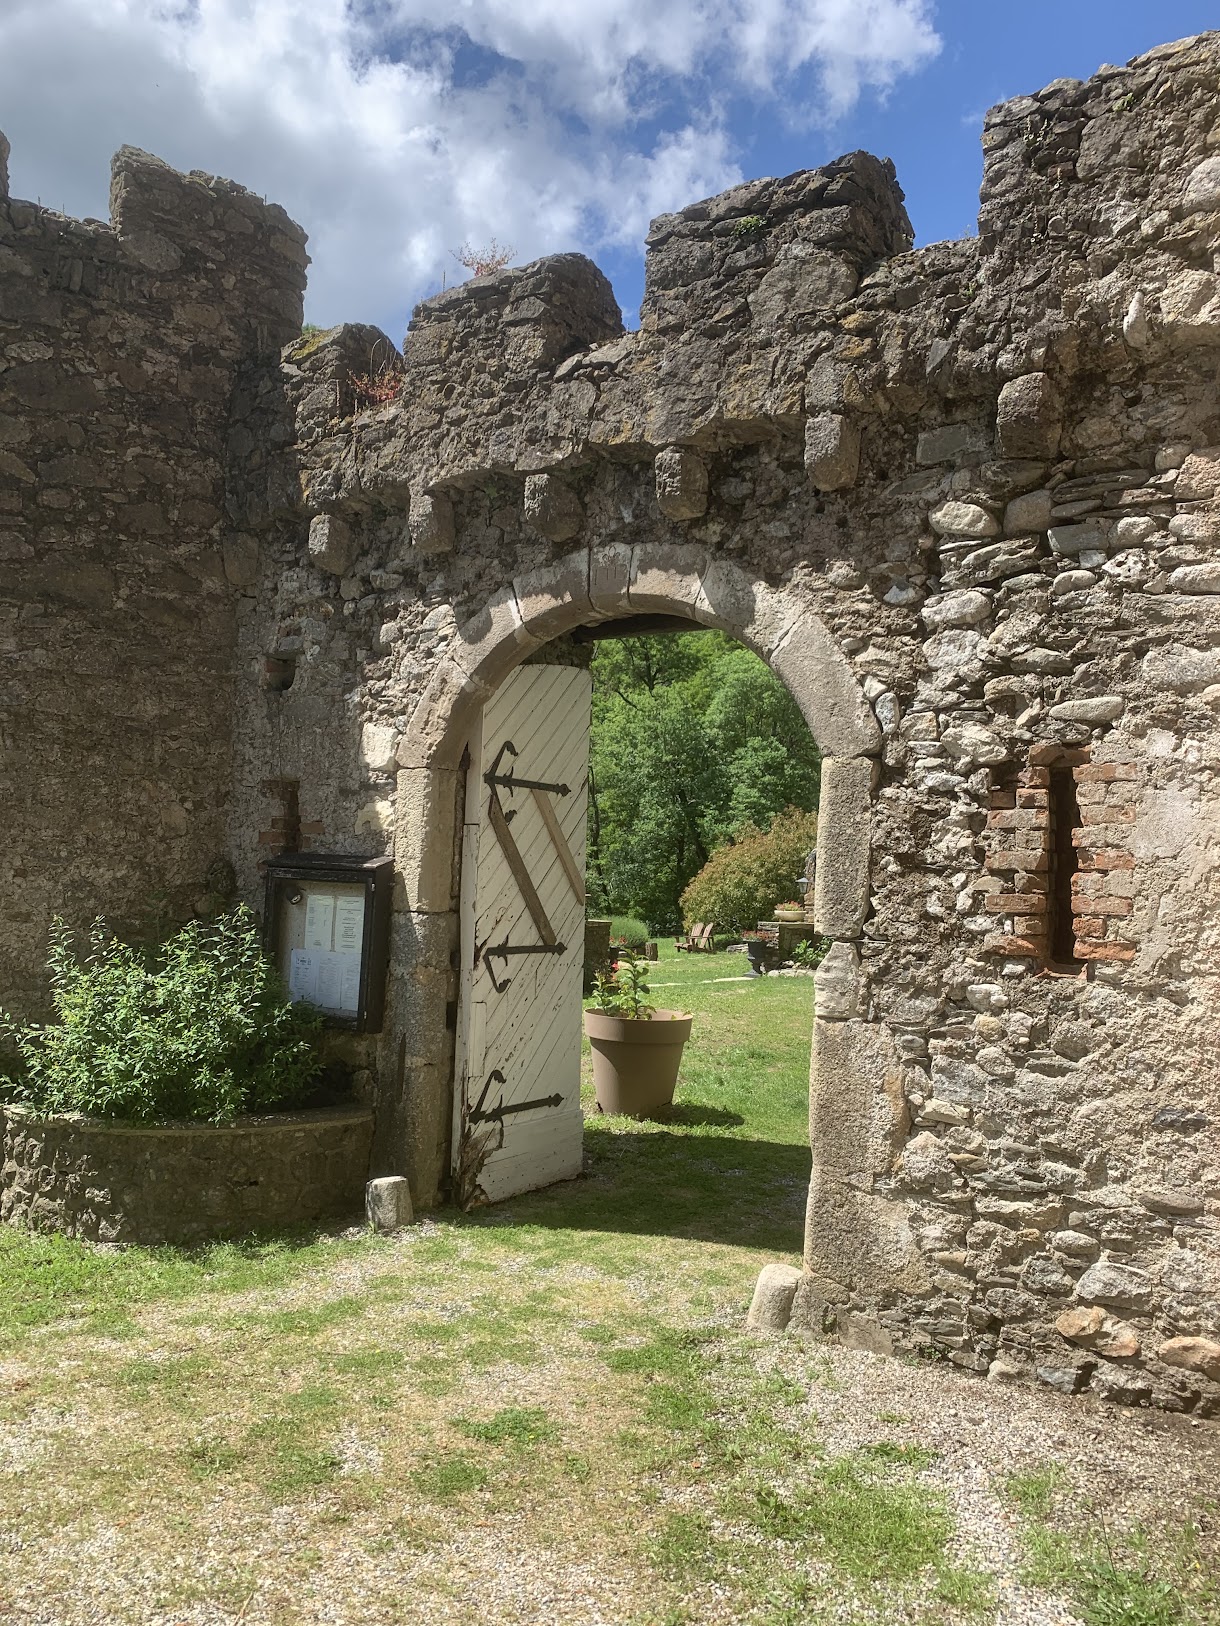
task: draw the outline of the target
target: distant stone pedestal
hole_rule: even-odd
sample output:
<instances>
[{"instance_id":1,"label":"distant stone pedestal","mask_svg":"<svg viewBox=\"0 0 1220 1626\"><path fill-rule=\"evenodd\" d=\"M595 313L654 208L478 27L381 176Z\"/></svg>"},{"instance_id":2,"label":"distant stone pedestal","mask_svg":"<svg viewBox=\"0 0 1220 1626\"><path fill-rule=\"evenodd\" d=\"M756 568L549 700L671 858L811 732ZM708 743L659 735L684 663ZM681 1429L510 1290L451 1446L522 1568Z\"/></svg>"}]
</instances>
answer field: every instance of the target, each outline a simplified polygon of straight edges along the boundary
<instances>
[{"instance_id":1,"label":"distant stone pedestal","mask_svg":"<svg viewBox=\"0 0 1220 1626\"><path fill-rule=\"evenodd\" d=\"M583 985L585 994L591 993L597 974L608 973L611 961L610 948L611 921L598 919L586 919L585 924Z\"/></svg>"},{"instance_id":2,"label":"distant stone pedestal","mask_svg":"<svg viewBox=\"0 0 1220 1626\"><path fill-rule=\"evenodd\" d=\"M791 960L798 945L816 939L818 934L810 922L780 922L770 920L759 922L757 930L766 937L769 951L767 958L771 965L778 965Z\"/></svg>"}]
</instances>

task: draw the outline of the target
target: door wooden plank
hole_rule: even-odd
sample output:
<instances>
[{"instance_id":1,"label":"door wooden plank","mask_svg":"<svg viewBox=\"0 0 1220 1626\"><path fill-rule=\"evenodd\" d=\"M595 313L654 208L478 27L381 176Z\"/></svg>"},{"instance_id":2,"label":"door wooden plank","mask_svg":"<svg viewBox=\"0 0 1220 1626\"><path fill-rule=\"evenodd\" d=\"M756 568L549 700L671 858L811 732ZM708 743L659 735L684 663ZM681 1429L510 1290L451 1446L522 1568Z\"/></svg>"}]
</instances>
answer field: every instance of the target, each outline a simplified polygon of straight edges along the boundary
<instances>
[{"instance_id":1,"label":"door wooden plank","mask_svg":"<svg viewBox=\"0 0 1220 1626\"><path fill-rule=\"evenodd\" d=\"M558 858L576 899L583 906L587 899L582 875L578 868L547 792L534 789L532 795L547 831L553 841Z\"/></svg>"},{"instance_id":2,"label":"door wooden plank","mask_svg":"<svg viewBox=\"0 0 1220 1626\"><path fill-rule=\"evenodd\" d=\"M583 958L583 873L591 680L587 672L569 667L521 668L497 691L483 712L481 749L472 753L471 779L477 790L476 890L473 905L462 913L463 965L472 969L463 980L463 999L480 1005L482 1020L478 1041L485 1075L498 1068L506 1082L494 1084L489 1097L506 1105L558 1097L558 1102L505 1118L501 1141L482 1164L478 1185L490 1201L578 1174L582 1161L582 1120L579 1107L580 1017ZM513 771L523 778L570 785L571 795L488 786L484 778L507 739L514 743ZM473 966L473 944L567 945L562 954L517 957ZM495 991L490 972L512 978L502 994ZM539 912L550 929L550 944L540 927ZM470 1081L476 1097L485 1080Z\"/></svg>"}]
</instances>

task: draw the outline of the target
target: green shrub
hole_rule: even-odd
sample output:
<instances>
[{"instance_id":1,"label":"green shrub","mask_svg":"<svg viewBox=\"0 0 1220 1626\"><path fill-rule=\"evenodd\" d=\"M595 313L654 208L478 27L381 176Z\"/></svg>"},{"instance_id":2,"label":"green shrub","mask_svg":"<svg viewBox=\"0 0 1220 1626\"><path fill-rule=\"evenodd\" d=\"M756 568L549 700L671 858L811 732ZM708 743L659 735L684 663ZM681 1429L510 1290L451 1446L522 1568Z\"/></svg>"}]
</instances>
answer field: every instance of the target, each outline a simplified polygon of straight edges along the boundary
<instances>
[{"instance_id":1,"label":"green shrub","mask_svg":"<svg viewBox=\"0 0 1220 1626\"><path fill-rule=\"evenodd\" d=\"M715 933L712 940L714 951L718 953L724 952L740 941L740 936L735 933Z\"/></svg>"},{"instance_id":2,"label":"green shrub","mask_svg":"<svg viewBox=\"0 0 1220 1626\"><path fill-rule=\"evenodd\" d=\"M768 832L747 824L732 843L718 849L683 892L681 902L686 921L713 920L720 926L742 931L771 916L776 905L798 895L797 877L804 873L806 855L816 842L817 816L791 807L776 816Z\"/></svg>"},{"instance_id":3,"label":"green shrub","mask_svg":"<svg viewBox=\"0 0 1220 1626\"><path fill-rule=\"evenodd\" d=\"M821 936L811 940L807 940L797 944L792 954L792 961L795 966L805 969L816 969L825 957L831 945L831 939Z\"/></svg>"},{"instance_id":4,"label":"green shrub","mask_svg":"<svg viewBox=\"0 0 1220 1626\"><path fill-rule=\"evenodd\" d=\"M91 928L85 957L78 957L71 933L60 919L53 924L48 960L55 1022L19 1026L0 1012L0 1038L17 1052L17 1066L7 1072L7 1098L47 1113L69 1112L139 1122L173 1119L224 1121L242 1113L288 1106L306 1098L319 1076L320 1014L288 1001L278 975L263 954L254 917L242 908L211 922L192 922L155 950L146 952L117 941L99 919Z\"/></svg>"},{"instance_id":5,"label":"green shrub","mask_svg":"<svg viewBox=\"0 0 1220 1626\"><path fill-rule=\"evenodd\" d=\"M636 953L642 953L649 938L649 927L641 920L628 916L611 916L610 933L612 946L624 946Z\"/></svg>"}]
</instances>

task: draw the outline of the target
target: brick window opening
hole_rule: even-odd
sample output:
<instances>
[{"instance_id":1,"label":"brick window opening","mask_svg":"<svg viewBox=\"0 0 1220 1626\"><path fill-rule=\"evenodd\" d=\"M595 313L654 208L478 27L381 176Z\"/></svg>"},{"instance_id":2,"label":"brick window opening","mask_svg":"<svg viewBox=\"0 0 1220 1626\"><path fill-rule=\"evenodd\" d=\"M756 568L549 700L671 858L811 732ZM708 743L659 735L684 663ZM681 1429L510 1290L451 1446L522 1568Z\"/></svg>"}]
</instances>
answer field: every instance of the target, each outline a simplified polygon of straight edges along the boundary
<instances>
[{"instance_id":1,"label":"brick window opening","mask_svg":"<svg viewBox=\"0 0 1220 1626\"><path fill-rule=\"evenodd\" d=\"M1048 802L1049 824L1048 933L1049 961L1055 965L1077 967L1080 963L1077 953L1074 907L1074 884L1080 867L1076 833L1082 828L1073 767L1053 765L1049 771Z\"/></svg>"},{"instance_id":2,"label":"brick window opening","mask_svg":"<svg viewBox=\"0 0 1220 1626\"><path fill-rule=\"evenodd\" d=\"M272 851L278 853L299 851L301 840L301 822L299 806L299 780L278 778L262 781L260 790L266 802L264 826L259 832L258 844L265 854Z\"/></svg>"},{"instance_id":3,"label":"brick window opening","mask_svg":"<svg viewBox=\"0 0 1220 1626\"><path fill-rule=\"evenodd\" d=\"M1135 954L1130 922L1136 890L1129 833L1135 817L1140 772L1134 763L1090 763L1088 750L1047 745L1033 746L1025 767L994 778L988 815L986 909L995 919L995 930L983 941L986 952L1031 962L1035 968L1076 972L1100 962L1129 962Z\"/></svg>"}]
</instances>

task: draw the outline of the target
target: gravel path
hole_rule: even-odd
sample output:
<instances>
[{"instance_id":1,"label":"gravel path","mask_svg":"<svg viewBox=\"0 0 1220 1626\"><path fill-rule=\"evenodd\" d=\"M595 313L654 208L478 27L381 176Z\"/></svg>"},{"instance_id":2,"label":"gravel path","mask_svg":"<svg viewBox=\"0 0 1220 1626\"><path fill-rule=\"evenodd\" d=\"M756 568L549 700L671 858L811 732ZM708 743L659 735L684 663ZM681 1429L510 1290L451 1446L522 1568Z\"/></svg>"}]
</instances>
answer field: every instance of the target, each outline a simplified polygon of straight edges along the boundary
<instances>
[{"instance_id":1,"label":"gravel path","mask_svg":"<svg viewBox=\"0 0 1220 1626\"><path fill-rule=\"evenodd\" d=\"M1007 1475L1055 1465L1062 1469L1081 1508L1124 1524L1155 1523L1165 1514L1167 1495L1181 1509L1197 1499L1215 1506L1220 1487L1220 1426L1168 1414L1120 1409L1086 1397L1064 1397L1045 1389L987 1382L946 1367L897 1361L865 1352L828 1348L822 1353L831 1381L812 1395L817 1431L831 1453L846 1453L882 1440L925 1447L939 1454L920 1479L947 1494L958 1524L954 1556L995 1576L1000 1599L994 1626L1080 1626L1078 1617L1064 1600L1033 1589L1018 1578L1022 1562L1016 1515L995 1489ZM772 1345L769 1357L778 1369L795 1375L802 1366L787 1338Z\"/></svg>"},{"instance_id":2,"label":"gravel path","mask_svg":"<svg viewBox=\"0 0 1220 1626\"><path fill-rule=\"evenodd\" d=\"M742 1278L711 1290L662 1268L615 1278L576 1258L555 1263L498 1247L493 1230L464 1237L457 1259L430 1267L413 1255L442 1229L430 1224L273 1291L144 1306L138 1337L106 1345L71 1323L48 1329L0 1365L0 1493L0 1620L7 1626L490 1626L560 1621L573 1626L736 1626L741 1617L733 1588L696 1576L685 1615L647 1557L650 1535L668 1515L696 1514L729 1539L767 1552L777 1582L789 1577L784 1547L724 1510L720 1480L644 1468L618 1436L643 1425L645 1390L612 1375L603 1348L584 1333L607 1325L623 1349L650 1336L648 1328L689 1324L714 1332L706 1378L731 1416L737 1400L758 1406L758 1378L775 1374L776 1414L823 1454L774 1471L797 1488L818 1463L883 1443L933 1452L927 1466L897 1471L947 1502L956 1524L948 1559L993 1578L997 1601L977 1626L1082 1626L1071 1604L1024 1581L1019 1518L1001 1488L1009 1474L1057 1466L1069 1515L1147 1527L1204 1503L1203 1560L1214 1563L1220 1427L971 1377L953 1368L815 1345L798 1337L748 1338L742 1333L744 1262L723 1248L708 1257ZM125 1388L112 1369L206 1358L205 1397L220 1438L243 1439L267 1412L266 1380L284 1385L271 1404L319 1380L317 1361L387 1350L411 1354L384 1407L320 1418L316 1442L332 1449L338 1468L329 1482L279 1498L251 1478L194 1480L183 1470L183 1448L210 1425L189 1413L193 1390ZM455 1417L491 1418L503 1407L534 1408L555 1425L555 1451L584 1452L593 1474L580 1483L500 1457L487 1487L444 1507L412 1488L420 1450L481 1451L455 1429ZM448 1329L490 1301L526 1305L542 1290L558 1290L561 1320L540 1321L536 1357L462 1367L452 1344L428 1345L427 1327ZM816 1559L808 1572L840 1600L783 1620L862 1626L938 1626L957 1618L926 1588L869 1602ZM318 1309L347 1298L363 1312L293 1344L260 1328L259 1317ZM155 1465L94 1501L88 1467L144 1445L144 1429L154 1433ZM155 1466L180 1475L167 1489ZM454 1380L432 1394L430 1375ZM351 1394L374 1380L350 1377Z\"/></svg>"}]
</instances>

